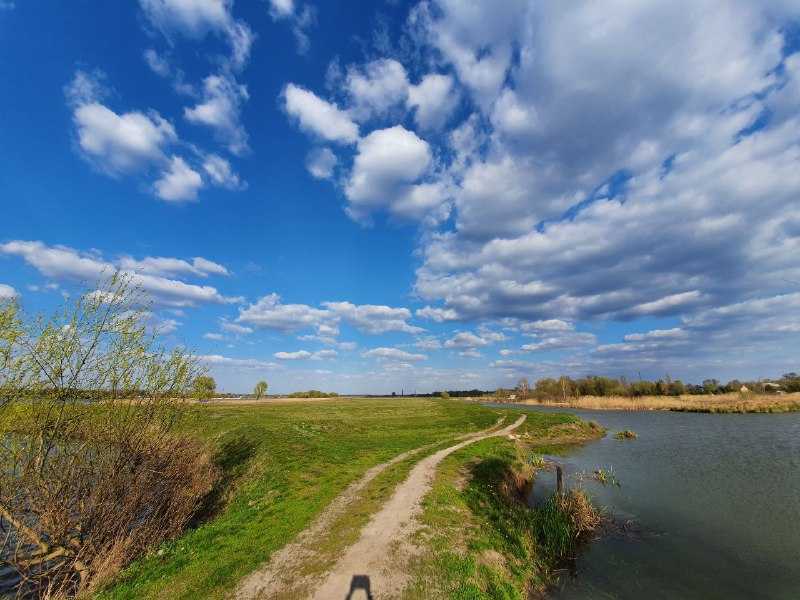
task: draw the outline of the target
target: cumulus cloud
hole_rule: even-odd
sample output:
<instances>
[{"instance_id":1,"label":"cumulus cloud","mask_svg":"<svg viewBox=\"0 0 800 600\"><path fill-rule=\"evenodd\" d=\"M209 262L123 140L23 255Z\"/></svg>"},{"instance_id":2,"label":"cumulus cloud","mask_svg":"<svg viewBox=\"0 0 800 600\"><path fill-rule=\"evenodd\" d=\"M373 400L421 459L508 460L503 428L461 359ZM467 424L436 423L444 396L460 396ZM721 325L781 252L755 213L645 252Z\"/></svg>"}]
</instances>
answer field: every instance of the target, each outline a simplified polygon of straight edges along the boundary
<instances>
[{"instance_id":1,"label":"cumulus cloud","mask_svg":"<svg viewBox=\"0 0 800 600\"><path fill-rule=\"evenodd\" d=\"M5 284L0 284L0 300L9 300L18 297L18 293L12 286Z\"/></svg>"},{"instance_id":2,"label":"cumulus cloud","mask_svg":"<svg viewBox=\"0 0 800 600\"><path fill-rule=\"evenodd\" d=\"M221 142L225 143L229 151L236 155L243 155L248 149L248 136L240 121L241 104L249 98L246 86L238 83L230 75L210 75L203 80L203 95L201 101L193 107L185 107L183 116L190 122L210 127Z\"/></svg>"},{"instance_id":3,"label":"cumulus cloud","mask_svg":"<svg viewBox=\"0 0 800 600\"><path fill-rule=\"evenodd\" d=\"M163 276L137 272L101 258L95 253L83 253L65 246L50 246L38 241L17 241L0 244L0 253L13 256L18 256L45 276L59 280L68 280L93 285L109 277L118 270L130 275L132 284L139 287L151 296L156 303L169 306L192 306L204 303L214 303L218 304L237 303L242 300L237 297L227 297L211 286L191 284Z\"/></svg>"},{"instance_id":4,"label":"cumulus cloud","mask_svg":"<svg viewBox=\"0 0 800 600\"><path fill-rule=\"evenodd\" d=\"M407 105L415 110L414 119L418 127L422 129L440 129L445 126L448 120L459 103L459 93L452 76L433 73L423 77L419 84L409 86L408 91Z\"/></svg>"},{"instance_id":5,"label":"cumulus cloud","mask_svg":"<svg viewBox=\"0 0 800 600\"><path fill-rule=\"evenodd\" d=\"M352 143L358 140L359 134L358 126L347 113L341 110L335 105L320 98L312 92L290 82L284 89L282 93L282 101L287 114L297 121L301 129L325 140L346 143Z\"/></svg>"},{"instance_id":6,"label":"cumulus cloud","mask_svg":"<svg viewBox=\"0 0 800 600\"><path fill-rule=\"evenodd\" d=\"M276 359L283 360L287 360L291 361L298 360L302 360L310 358L313 355L309 352L304 350L292 352L276 352L274 355Z\"/></svg>"},{"instance_id":7,"label":"cumulus cloud","mask_svg":"<svg viewBox=\"0 0 800 600\"><path fill-rule=\"evenodd\" d=\"M192 201L197 199L198 190L204 185L201 175L190 167L183 159L177 156L172 156L168 168L162 172L161 177L155 181L154 186L156 195L163 200L171 202L179 202Z\"/></svg>"},{"instance_id":8,"label":"cumulus cloud","mask_svg":"<svg viewBox=\"0 0 800 600\"><path fill-rule=\"evenodd\" d=\"M191 262L181 259L169 257L146 257L142 259L136 259L128 255L123 255L117 262L118 266L125 270L161 276L189 276L206 277L210 275L219 275L228 276L229 272L227 268L220 264L201 257L194 257Z\"/></svg>"},{"instance_id":9,"label":"cumulus cloud","mask_svg":"<svg viewBox=\"0 0 800 600\"><path fill-rule=\"evenodd\" d=\"M535 342L523 345L521 349L526 352L534 352L573 348L577 348L583 346L588 346L596 344L596 336L589 333L569 332L542 337Z\"/></svg>"},{"instance_id":10,"label":"cumulus cloud","mask_svg":"<svg viewBox=\"0 0 800 600\"><path fill-rule=\"evenodd\" d=\"M336 155L327 147L313 149L308 155L306 161L306 167L310 174L317 179L332 179L335 168L338 162Z\"/></svg>"},{"instance_id":11,"label":"cumulus cloud","mask_svg":"<svg viewBox=\"0 0 800 600\"><path fill-rule=\"evenodd\" d=\"M200 39L211 33L224 37L230 46L231 52L230 64L235 68L240 68L247 63L255 36L245 22L234 18L231 11L233 2L229 0L140 0L140 5L149 22L168 37L175 33L181 34L193 39Z\"/></svg>"},{"instance_id":12,"label":"cumulus cloud","mask_svg":"<svg viewBox=\"0 0 800 600\"><path fill-rule=\"evenodd\" d=\"M73 110L73 121L78 145L83 155L102 171L112 175L128 173L165 159L164 150L178 139L173 125L154 111L143 112L135 111L119 114L99 102L106 94L99 76L79 70L66 89L67 98Z\"/></svg>"},{"instance_id":13,"label":"cumulus cloud","mask_svg":"<svg viewBox=\"0 0 800 600\"><path fill-rule=\"evenodd\" d=\"M225 319L221 319L220 323L220 327L223 331L237 335L244 335L252 333L253 329L250 327L239 325L239 324L230 322Z\"/></svg>"},{"instance_id":14,"label":"cumulus cloud","mask_svg":"<svg viewBox=\"0 0 800 600\"><path fill-rule=\"evenodd\" d=\"M318 333L314 336L307 336L303 339L314 339L330 344L335 343L335 337L339 335L338 322L342 321L365 333L376 335L392 331L397 331L415 334L424 330L410 324L411 312L406 308L395 308L383 305L358 305L348 302L322 302L323 309L303 304L283 304L278 295L273 293L263 297L255 303L241 309L237 321L252 326L286 332L315 328Z\"/></svg>"},{"instance_id":15,"label":"cumulus cloud","mask_svg":"<svg viewBox=\"0 0 800 600\"><path fill-rule=\"evenodd\" d=\"M362 356L366 358L375 358L382 361L403 362L414 362L426 360L427 356L423 354L410 353L393 347L380 347L363 352Z\"/></svg>"},{"instance_id":16,"label":"cumulus cloud","mask_svg":"<svg viewBox=\"0 0 800 600\"><path fill-rule=\"evenodd\" d=\"M371 62L360 68L351 66L348 70L345 81L345 87L349 96L351 104L349 111L357 121L364 121L374 118L387 116L392 108L405 103L409 85L404 67L397 61L393 59L380 59Z\"/></svg>"},{"instance_id":17,"label":"cumulus cloud","mask_svg":"<svg viewBox=\"0 0 800 600\"><path fill-rule=\"evenodd\" d=\"M359 141L353 168L345 188L345 194L348 200L347 213L356 220L364 220L373 212L380 209L387 209L399 217L420 218L442 206L447 196L447 191L441 183L419 181L427 174L432 163L432 152L427 142L402 126L398 126L374 131Z\"/></svg>"},{"instance_id":18,"label":"cumulus cloud","mask_svg":"<svg viewBox=\"0 0 800 600\"><path fill-rule=\"evenodd\" d=\"M228 160L216 154L209 154L205 156L202 165L202 169L213 184L229 189L243 189L247 186L233 170Z\"/></svg>"},{"instance_id":19,"label":"cumulus cloud","mask_svg":"<svg viewBox=\"0 0 800 600\"><path fill-rule=\"evenodd\" d=\"M303 304L282 304L278 294L273 293L263 297L256 302L240 310L237 321L260 328L271 329L286 332L295 331L318 325L329 316L328 311L316 308Z\"/></svg>"},{"instance_id":20,"label":"cumulus cloud","mask_svg":"<svg viewBox=\"0 0 800 600\"><path fill-rule=\"evenodd\" d=\"M244 359L240 358L227 357L222 355L200 355L198 358L200 362L211 367L215 367L228 368L238 370L276 370L284 368L280 364L257 359L247 358Z\"/></svg>"},{"instance_id":21,"label":"cumulus cloud","mask_svg":"<svg viewBox=\"0 0 800 600\"><path fill-rule=\"evenodd\" d=\"M501 333L488 330L480 330L476 333L465 331L459 332L449 339L445 341L444 346L447 348L476 348L486 346L496 342L505 340L505 336Z\"/></svg>"},{"instance_id":22,"label":"cumulus cloud","mask_svg":"<svg viewBox=\"0 0 800 600\"><path fill-rule=\"evenodd\" d=\"M380 334L392 331L397 331L415 334L424 331L422 328L409 324L408 321L411 317L411 312L406 308L395 308L383 305L355 305L349 302L327 302L323 305L334 315L363 332L371 334Z\"/></svg>"},{"instance_id":23,"label":"cumulus cloud","mask_svg":"<svg viewBox=\"0 0 800 600\"><path fill-rule=\"evenodd\" d=\"M426 306L420 309L417 309L415 313L417 317L428 319L437 322L442 322L456 320L459 318L457 312L453 309L438 308L434 307Z\"/></svg>"}]
</instances>

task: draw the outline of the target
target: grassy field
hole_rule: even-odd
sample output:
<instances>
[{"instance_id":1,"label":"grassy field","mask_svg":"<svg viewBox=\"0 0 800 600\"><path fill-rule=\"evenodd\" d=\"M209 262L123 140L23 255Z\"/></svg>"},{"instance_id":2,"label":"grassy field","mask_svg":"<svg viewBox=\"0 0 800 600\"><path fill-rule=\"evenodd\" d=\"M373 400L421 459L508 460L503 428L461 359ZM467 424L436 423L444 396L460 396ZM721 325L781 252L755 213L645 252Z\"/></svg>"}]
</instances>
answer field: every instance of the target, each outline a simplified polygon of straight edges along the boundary
<instances>
[{"instance_id":1,"label":"grassy field","mask_svg":"<svg viewBox=\"0 0 800 600\"><path fill-rule=\"evenodd\" d=\"M712 395L652 396L635 397L613 396L608 397L586 396L570 399L566 402L553 402L530 399L523 401L524 404L535 405L562 406L568 408L574 408L606 410L663 410L710 413L776 413L800 411L800 393L777 395L773 394L765 395L750 393L731 393Z\"/></svg>"},{"instance_id":2,"label":"grassy field","mask_svg":"<svg viewBox=\"0 0 800 600\"><path fill-rule=\"evenodd\" d=\"M239 580L257 567L309 525L331 500L367 469L409 449L446 440L463 433L488 428L496 422L502 411L472 404L428 399L359 399L304 403L298 402L243 406L191 406L181 427L213 443L226 478L227 497L219 498L216 512L207 521L127 568L118 578L114 586L98 594L102 598L221 598L232 591ZM386 496L404 470L402 465L377 484L375 501ZM352 525L367 519L363 513Z\"/></svg>"},{"instance_id":3,"label":"grassy field","mask_svg":"<svg viewBox=\"0 0 800 600\"><path fill-rule=\"evenodd\" d=\"M404 600L421 600L432 598L468 599L472 600L507 599L522 600L543 592L556 578L555 571L574 550L581 533L575 527L581 521L560 510L552 510L552 502L545 503L541 508L531 509L525 504L524 486L536 473L531 458L542 452L550 453L562 446L584 442L603 435L603 430L564 414L529 413L516 441L500 438L493 438L465 447L443 461L431 492L424 501L423 526L418 541L423 550L414 565L411 584L404 593Z\"/></svg>"}]
</instances>

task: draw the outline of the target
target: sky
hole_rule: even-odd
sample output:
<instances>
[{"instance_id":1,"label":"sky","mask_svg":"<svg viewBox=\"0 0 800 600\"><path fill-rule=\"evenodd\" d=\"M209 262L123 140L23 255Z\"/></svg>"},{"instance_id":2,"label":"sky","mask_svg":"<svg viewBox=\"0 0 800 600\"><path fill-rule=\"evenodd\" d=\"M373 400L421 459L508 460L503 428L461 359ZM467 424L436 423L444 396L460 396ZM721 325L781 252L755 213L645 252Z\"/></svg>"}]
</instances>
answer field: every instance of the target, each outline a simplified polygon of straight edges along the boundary
<instances>
[{"instance_id":1,"label":"sky","mask_svg":"<svg viewBox=\"0 0 800 600\"><path fill-rule=\"evenodd\" d=\"M343 393L379 393L510 387L521 377L604 375L692 380L765 378L800 369L800 4L792 0L713 0L471 1L167 0L49 3L0 0L0 299L16 299L28 315L48 312L120 269L154 300L148 319L167 346L185 346L197 354L225 392L247 392L262 378L278 393L312 388Z\"/></svg>"}]
</instances>

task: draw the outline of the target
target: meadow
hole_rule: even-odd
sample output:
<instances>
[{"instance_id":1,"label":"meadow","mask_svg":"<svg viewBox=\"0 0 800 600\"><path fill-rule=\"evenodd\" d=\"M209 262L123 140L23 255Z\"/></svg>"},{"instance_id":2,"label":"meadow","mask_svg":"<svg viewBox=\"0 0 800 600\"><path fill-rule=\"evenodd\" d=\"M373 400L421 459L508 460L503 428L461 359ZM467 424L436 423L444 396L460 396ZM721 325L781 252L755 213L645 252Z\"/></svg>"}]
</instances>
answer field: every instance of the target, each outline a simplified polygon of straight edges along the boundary
<instances>
[{"instance_id":1,"label":"meadow","mask_svg":"<svg viewBox=\"0 0 800 600\"><path fill-rule=\"evenodd\" d=\"M188 408L180 426L183 431L212 445L224 478L217 494L200 520L181 537L165 543L125 569L98 597L107 599L140 598L218 598L231 594L241 579L266 562L274 552L293 540L349 485L370 468L406 451L428 445L425 451L388 469L374 482L362 502L336 526L342 534L340 544L355 536L372 511L390 496L394 487L416 461L460 435L492 427L504 413L507 419L519 413L467 403L434 399L338 399L318 402L276 402L242 405L233 404L195 405ZM532 415L518 437L560 443L586 436L577 419L567 415ZM508 459L516 443L505 438L494 440L492 447L504 447Z\"/></svg>"}]
</instances>

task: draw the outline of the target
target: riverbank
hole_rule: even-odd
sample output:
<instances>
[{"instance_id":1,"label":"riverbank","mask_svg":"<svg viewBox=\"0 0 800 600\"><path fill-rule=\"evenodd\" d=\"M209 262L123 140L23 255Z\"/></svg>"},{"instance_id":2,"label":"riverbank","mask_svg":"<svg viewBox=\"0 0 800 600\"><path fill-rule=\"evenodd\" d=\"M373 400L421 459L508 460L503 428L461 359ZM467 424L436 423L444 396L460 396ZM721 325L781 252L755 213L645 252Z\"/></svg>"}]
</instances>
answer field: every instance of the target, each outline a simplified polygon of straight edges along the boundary
<instances>
[{"instance_id":1,"label":"riverbank","mask_svg":"<svg viewBox=\"0 0 800 600\"><path fill-rule=\"evenodd\" d=\"M442 462L431 492L425 499L421 519L423 527L417 536L419 553L410 570L410 582L401 597L405 600L421 600L431 598L540 598L558 579L559 571L598 524L599 516L581 490L575 490L560 498L544 497L535 509L528 505L529 490L537 476L550 480L555 476L549 472L538 474L544 465L537 459L541 453L557 452L605 436L604 428L569 415L528 412L528 418L513 436L486 440L460 450Z\"/></svg>"},{"instance_id":2,"label":"riverbank","mask_svg":"<svg viewBox=\"0 0 800 600\"><path fill-rule=\"evenodd\" d=\"M703 395L660 396L625 397L621 396L611 396L607 397L587 396L569 399L565 402L533 399L515 400L512 403L533 406L548 406L569 409L641 411L654 410L706 413L780 413L800 411L800 393L782 394L729 393L731 394ZM493 400L498 403L503 400Z\"/></svg>"},{"instance_id":3,"label":"riverbank","mask_svg":"<svg viewBox=\"0 0 800 600\"><path fill-rule=\"evenodd\" d=\"M205 521L178 539L162 545L118 575L113 584L97 595L104 599L163 598L217 598L231 595L245 577L267 563L270 557L307 529L334 500L369 470L405 452L422 447L426 449L386 469L366 487L359 502L348 507L334 530L343 533L325 541L326 553L336 557L387 500L415 463L462 435L496 426L500 417L507 424L521 415L517 410L451 401L407 398L401 399L355 399L251 405L199 405L190 407L181 428L213 445L226 482ZM549 431L551 440L566 439L580 427L574 417L554 414L535 417L536 429L523 429L497 443L513 448L525 440ZM302 570L311 572L324 568L324 564L303 564Z\"/></svg>"}]
</instances>

